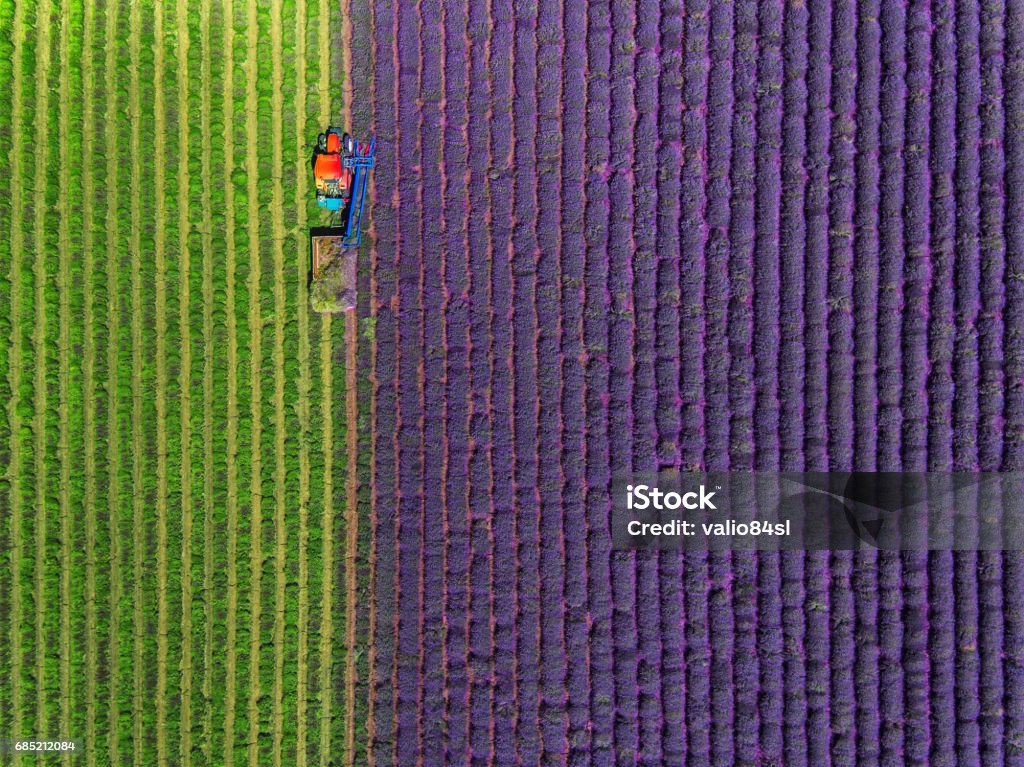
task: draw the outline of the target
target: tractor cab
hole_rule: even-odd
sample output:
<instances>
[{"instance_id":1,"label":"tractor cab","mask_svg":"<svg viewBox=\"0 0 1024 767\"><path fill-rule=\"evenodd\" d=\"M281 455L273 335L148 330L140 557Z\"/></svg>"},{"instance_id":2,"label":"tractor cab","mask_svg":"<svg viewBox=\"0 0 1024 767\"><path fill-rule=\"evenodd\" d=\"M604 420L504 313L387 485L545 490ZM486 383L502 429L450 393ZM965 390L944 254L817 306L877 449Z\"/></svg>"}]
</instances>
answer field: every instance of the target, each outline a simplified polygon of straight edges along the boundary
<instances>
[{"instance_id":1,"label":"tractor cab","mask_svg":"<svg viewBox=\"0 0 1024 767\"><path fill-rule=\"evenodd\" d=\"M352 140L348 133L339 135L337 129L329 128L327 132L320 134L314 158L313 165L318 205L332 211L338 211L351 197L352 170L343 165L343 148L347 148L346 154L352 156Z\"/></svg>"},{"instance_id":2,"label":"tractor cab","mask_svg":"<svg viewBox=\"0 0 1024 767\"><path fill-rule=\"evenodd\" d=\"M361 240L360 224L365 199L367 175L374 165L374 154L375 142L364 143L355 141L348 133L334 127L329 127L326 132L319 135L312 162L315 182L317 204L327 210L341 215L341 228L345 245L358 245Z\"/></svg>"}]
</instances>

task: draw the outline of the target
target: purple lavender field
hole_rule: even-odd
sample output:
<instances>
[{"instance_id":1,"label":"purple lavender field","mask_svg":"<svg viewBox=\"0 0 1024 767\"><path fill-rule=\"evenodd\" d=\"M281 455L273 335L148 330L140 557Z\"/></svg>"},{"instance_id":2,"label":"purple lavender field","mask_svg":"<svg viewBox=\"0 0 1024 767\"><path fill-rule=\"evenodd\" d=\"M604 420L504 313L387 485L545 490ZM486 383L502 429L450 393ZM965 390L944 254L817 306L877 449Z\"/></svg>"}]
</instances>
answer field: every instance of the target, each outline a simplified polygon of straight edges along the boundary
<instances>
[{"instance_id":1,"label":"purple lavender field","mask_svg":"<svg viewBox=\"0 0 1024 767\"><path fill-rule=\"evenodd\" d=\"M376 765L1024 765L1024 557L1006 552L612 553L609 529L611 475L668 468L723 470L1021 470L1024 460L1024 1L830 2L531 0L352 0L353 127L378 139L366 284L373 316L373 557L369 750Z\"/></svg>"}]
</instances>

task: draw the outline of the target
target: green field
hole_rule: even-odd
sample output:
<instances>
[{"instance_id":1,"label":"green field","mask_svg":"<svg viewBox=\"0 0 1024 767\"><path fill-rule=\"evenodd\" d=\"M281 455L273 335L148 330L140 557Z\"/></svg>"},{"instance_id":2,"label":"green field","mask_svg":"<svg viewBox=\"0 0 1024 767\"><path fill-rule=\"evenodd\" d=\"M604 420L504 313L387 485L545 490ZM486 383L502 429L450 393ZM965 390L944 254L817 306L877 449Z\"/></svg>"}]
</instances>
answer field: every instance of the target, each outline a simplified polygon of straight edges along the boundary
<instances>
[{"instance_id":1,"label":"green field","mask_svg":"<svg viewBox=\"0 0 1024 767\"><path fill-rule=\"evenodd\" d=\"M315 765L362 761L362 693L346 707L345 523L346 447L344 321L311 313L307 299L308 227L322 221L312 200L309 152L320 129L343 119L340 75L341 7L323 0L221 0L99 3L20 0L0 5L0 368L0 624L0 738L72 738L80 744L74 757L0 756L13 764Z\"/></svg>"}]
</instances>

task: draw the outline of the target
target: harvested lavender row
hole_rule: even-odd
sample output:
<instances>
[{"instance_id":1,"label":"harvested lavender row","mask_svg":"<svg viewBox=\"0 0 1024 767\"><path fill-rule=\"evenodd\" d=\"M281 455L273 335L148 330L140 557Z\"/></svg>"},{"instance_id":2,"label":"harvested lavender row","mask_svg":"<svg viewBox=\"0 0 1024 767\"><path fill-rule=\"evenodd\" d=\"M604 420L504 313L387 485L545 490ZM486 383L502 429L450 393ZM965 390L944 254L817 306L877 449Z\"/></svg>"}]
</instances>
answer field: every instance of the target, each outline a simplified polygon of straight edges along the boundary
<instances>
[{"instance_id":1,"label":"harvested lavender row","mask_svg":"<svg viewBox=\"0 0 1024 767\"><path fill-rule=\"evenodd\" d=\"M514 381L513 406L515 464L518 594L516 675L518 684L516 746L523 763L539 764L542 749L539 706L540 692L540 583L539 560L543 542L540 537L540 505L538 475L538 435L537 262L539 251L537 232L537 109L536 102L537 80L536 61L537 3L518 0L513 3L514 26L513 55L513 155L510 166L517 171L511 175L514 202L511 234L513 303L512 336Z\"/></svg>"},{"instance_id":2,"label":"harvested lavender row","mask_svg":"<svg viewBox=\"0 0 1024 767\"><path fill-rule=\"evenodd\" d=\"M449 251L442 227L446 220L443 214L444 190L447 173L444 156L445 132L441 101L444 96L444 35L441 12L441 0L424 0L420 36L422 67L419 86L421 158L424 174L436 175L440 182L439 191L422 195L421 208L423 328L422 332L423 418L423 491L424 495L423 546L421 586L423 597L420 676L423 695L421 706L423 763L429 765L444 765L447 761L445 750L445 698L447 667L445 652L445 549L448 535L445 484L445 463L451 458L446 439L446 371L451 364L447 358L445 318L446 309L445 262L447 256L460 257L461 250Z\"/></svg>"}]
</instances>

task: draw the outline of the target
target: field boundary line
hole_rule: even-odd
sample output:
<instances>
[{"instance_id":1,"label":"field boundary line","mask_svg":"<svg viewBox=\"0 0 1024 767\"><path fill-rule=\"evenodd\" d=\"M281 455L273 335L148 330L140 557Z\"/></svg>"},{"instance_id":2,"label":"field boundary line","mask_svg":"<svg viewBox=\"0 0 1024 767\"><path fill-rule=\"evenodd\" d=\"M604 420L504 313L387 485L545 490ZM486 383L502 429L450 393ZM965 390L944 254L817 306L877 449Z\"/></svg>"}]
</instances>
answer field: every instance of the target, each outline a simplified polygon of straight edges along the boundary
<instances>
[{"instance_id":1,"label":"field boundary line","mask_svg":"<svg viewBox=\"0 0 1024 767\"><path fill-rule=\"evenodd\" d=\"M309 576L308 553L310 487L310 464L309 431L310 407L309 396L311 387L310 374L309 305L306 287L307 261L300 257L298 261L298 356L299 360L298 411L300 430L299 465L299 540L298 627L296 713L296 767L305 767L308 761L307 746L308 676ZM296 160L297 170L296 181L297 237L298 253L309 247L305 237L307 222L307 167L301 142L306 126L306 29L307 19L306 0L296 0L296 134L299 144Z\"/></svg>"},{"instance_id":2,"label":"field boundary line","mask_svg":"<svg viewBox=\"0 0 1024 767\"><path fill-rule=\"evenodd\" d=\"M285 589L287 546L286 507L285 424L284 401L284 338L285 288L283 243L286 235L283 219L284 194L281 177L283 169L282 132L283 90L282 62L282 0L273 0L271 7L271 139L274 173L272 187L272 218L274 277L274 350L275 470L274 494L275 510L275 606L273 638L274 652L273 713L273 767L281 767L283 740L283 686L286 596Z\"/></svg>"},{"instance_id":3,"label":"field boundary line","mask_svg":"<svg viewBox=\"0 0 1024 767\"><path fill-rule=\"evenodd\" d=\"M320 352L322 381L321 408L323 428L324 479L323 485L322 548L323 592L321 603L320 642L320 683L318 693L321 701L320 732L320 767L328 767L331 735L333 684L333 596L334 574L333 539L334 510L333 505L333 423L332 405L333 395L331 314L321 314ZM330 14L328 0L319 0L319 26L318 47L319 107L321 127L330 123Z\"/></svg>"},{"instance_id":4,"label":"field boundary line","mask_svg":"<svg viewBox=\"0 0 1024 767\"><path fill-rule=\"evenodd\" d=\"M10 523L12 547L10 566L12 571L12 620L10 625L11 679L12 726L16 732L22 731L22 691L20 681L22 674L22 602L21 565L24 555L22 536L21 418L19 413L22 365L21 294L21 272L23 263L24 237L23 229L24 205L21 173L23 169L23 96L22 79L24 71L24 3L15 3L13 23L11 147L8 161L11 177L11 203L10 238L12 257L10 267L10 301L11 327L8 378L12 400L7 405L7 415L10 428L10 465L8 470L10 501ZM16 753L12 762L21 765L21 755Z\"/></svg>"},{"instance_id":5,"label":"field boundary line","mask_svg":"<svg viewBox=\"0 0 1024 767\"><path fill-rule=\"evenodd\" d=\"M122 585L120 568L121 552L119 536L119 504L120 484L118 474L120 462L118 419L118 397L117 374L119 353L120 315L120 294L118 288L118 235L117 196L119 169L117 146L118 140L117 99L114 78L117 60L116 29L118 20L116 3L109 3L106 8L105 35L104 86L105 99L104 128L106 167L106 213L105 217L108 345L107 350L107 371L113 380L107 391L108 444L107 449L108 534L110 541L110 624L108 640L108 661L110 665L108 717L110 722L116 722L119 714L119 680L116 668L120 650L120 604ZM121 764L117 728L111 726L108 733L109 759L110 764Z\"/></svg>"},{"instance_id":6,"label":"field boundary line","mask_svg":"<svg viewBox=\"0 0 1024 767\"><path fill-rule=\"evenodd\" d=\"M192 732L191 720L192 672L192 565L193 505L191 487L191 372L192 360L190 318L191 253L189 248L190 188L189 160L189 53L191 45L185 1L176 0L177 49L178 193L178 246L180 250L179 307L179 333L181 346L180 381L180 426L181 542L181 657L180 666L179 757L183 767L191 765ZM202 110L202 119L208 120L208 108ZM209 227L204 227L204 237L208 235Z\"/></svg>"},{"instance_id":7,"label":"field boundary line","mask_svg":"<svg viewBox=\"0 0 1024 767\"><path fill-rule=\"evenodd\" d=\"M85 687L87 766L92 767L96 764L96 702L98 657L96 595L96 507L95 498L97 489L95 452L95 388L94 367L95 347L93 279L95 264L93 226L95 185L93 176L94 150L93 121L95 116L93 62L95 8L87 3L85 12L82 63L83 102L83 135L82 139L83 173L83 292L84 296L83 387L84 478L85 482L84 500L86 547L86 573L85 596L86 624Z\"/></svg>"},{"instance_id":8,"label":"field boundary line","mask_svg":"<svg viewBox=\"0 0 1024 767\"><path fill-rule=\"evenodd\" d=\"M168 542L167 515L168 483L167 450L167 335L166 194L166 108L164 98L165 40L163 22L164 0L157 0L154 16L154 173L155 215L154 258L155 273L156 419L157 459L156 463L157 485L156 507L157 515L157 620L156 753L158 764L166 764L167 754L166 724L167 718L167 702L168 612L166 595L168 568L167 546Z\"/></svg>"},{"instance_id":9,"label":"field boundary line","mask_svg":"<svg viewBox=\"0 0 1024 767\"><path fill-rule=\"evenodd\" d=\"M45 638L45 602L43 594L46 524L46 438L45 429L47 398L46 363L46 317L45 304L46 266L45 220L46 212L45 188L44 184L35 184L33 198L35 256L33 270L35 294L33 338L34 380L33 447L36 519L35 524L34 600L35 608L33 653L35 669L36 716L35 727L47 728L44 649L47 645ZM47 119L49 110L50 0L41 0L37 15L36 82L34 118L36 151L34 179L46 179L47 149Z\"/></svg>"},{"instance_id":10,"label":"field boundary line","mask_svg":"<svg viewBox=\"0 0 1024 767\"><path fill-rule=\"evenodd\" d=\"M250 493L252 507L250 523L250 613L248 723L248 759L250 767L258 767L259 761L261 639L263 553L262 548L262 395L261 383L262 357L262 325L260 287L262 273L259 236L259 172L257 151L258 143L258 97L256 86L258 75L258 37L257 0L248 0L247 9L245 74L247 81L245 101L246 109L245 125L247 145L252 150L246 153L248 250L251 259L248 280L248 325L250 340L250 371L251 457Z\"/></svg>"}]
</instances>

